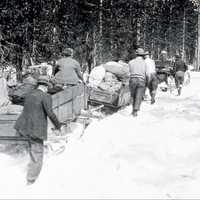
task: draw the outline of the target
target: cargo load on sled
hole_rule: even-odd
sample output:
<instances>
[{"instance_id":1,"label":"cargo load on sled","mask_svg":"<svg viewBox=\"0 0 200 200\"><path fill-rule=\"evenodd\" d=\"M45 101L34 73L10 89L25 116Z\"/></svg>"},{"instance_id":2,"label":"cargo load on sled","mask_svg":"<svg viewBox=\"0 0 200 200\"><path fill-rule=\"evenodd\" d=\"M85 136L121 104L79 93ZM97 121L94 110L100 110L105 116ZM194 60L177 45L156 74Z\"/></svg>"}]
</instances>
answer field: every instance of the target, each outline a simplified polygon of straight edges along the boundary
<instances>
[{"instance_id":1,"label":"cargo load on sled","mask_svg":"<svg viewBox=\"0 0 200 200\"><path fill-rule=\"evenodd\" d=\"M92 71L89 78L89 97L88 99L91 104L100 104L104 105L108 107L117 108L119 108L126 105L130 102L129 81L129 74L128 65L123 65L116 62L108 62L108 63L95 67Z\"/></svg>"}]
</instances>

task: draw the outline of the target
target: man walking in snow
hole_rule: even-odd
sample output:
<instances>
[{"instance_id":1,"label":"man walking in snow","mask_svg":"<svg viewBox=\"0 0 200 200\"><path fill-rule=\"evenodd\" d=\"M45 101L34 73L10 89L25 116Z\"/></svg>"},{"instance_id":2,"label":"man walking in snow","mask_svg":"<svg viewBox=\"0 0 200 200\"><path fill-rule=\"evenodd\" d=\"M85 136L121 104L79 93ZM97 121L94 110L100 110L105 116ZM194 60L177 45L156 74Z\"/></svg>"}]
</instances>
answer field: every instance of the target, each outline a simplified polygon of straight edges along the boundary
<instances>
[{"instance_id":1,"label":"man walking in snow","mask_svg":"<svg viewBox=\"0 0 200 200\"><path fill-rule=\"evenodd\" d=\"M157 70L156 69L157 73L156 71L157 75L157 77L160 83L163 82L166 84L165 88L163 88L164 90L162 91L167 91L168 85L168 78L170 73L170 69L172 64L172 61L169 59L168 58L167 51L163 50L162 49L159 60L157 60L155 61Z\"/></svg>"},{"instance_id":2,"label":"man walking in snow","mask_svg":"<svg viewBox=\"0 0 200 200\"><path fill-rule=\"evenodd\" d=\"M144 95L146 85L148 81L148 75L147 66L144 59L145 52L144 51L142 48L138 48L136 51L136 58L130 61L129 63L130 79L129 84L132 100L132 114L133 116L137 116L137 113L140 109L141 102Z\"/></svg>"},{"instance_id":3,"label":"man walking in snow","mask_svg":"<svg viewBox=\"0 0 200 200\"><path fill-rule=\"evenodd\" d=\"M156 73L155 64L154 60L150 58L149 53L147 50L145 57L145 62L147 66L147 68L148 74L150 79L149 80L148 88L150 93L151 99L151 104L154 104L155 102L156 91L158 86L158 80L156 76Z\"/></svg>"},{"instance_id":4,"label":"man walking in snow","mask_svg":"<svg viewBox=\"0 0 200 200\"><path fill-rule=\"evenodd\" d=\"M175 74L175 81L176 87L178 91L178 95L181 95L182 86L183 86L185 72L188 70L188 67L183 60L182 60L180 55L176 55L175 58L174 66L173 67Z\"/></svg>"},{"instance_id":5,"label":"man walking in snow","mask_svg":"<svg viewBox=\"0 0 200 200\"><path fill-rule=\"evenodd\" d=\"M47 118L48 116L58 130L60 130L61 125L56 116L52 110L52 101L51 97L47 92L49 84L47 76L41 76L38 80L38 87L30 93L25 97L24 106L23 112L17 120L14 128L15 128L18 134L28 139L29 145L29 149L30 161L28 166L27 179L27 185L34 183L40 173L42 167L44 150L43 145L43 141L47 139Z\"/></svg>"}]
</instances>

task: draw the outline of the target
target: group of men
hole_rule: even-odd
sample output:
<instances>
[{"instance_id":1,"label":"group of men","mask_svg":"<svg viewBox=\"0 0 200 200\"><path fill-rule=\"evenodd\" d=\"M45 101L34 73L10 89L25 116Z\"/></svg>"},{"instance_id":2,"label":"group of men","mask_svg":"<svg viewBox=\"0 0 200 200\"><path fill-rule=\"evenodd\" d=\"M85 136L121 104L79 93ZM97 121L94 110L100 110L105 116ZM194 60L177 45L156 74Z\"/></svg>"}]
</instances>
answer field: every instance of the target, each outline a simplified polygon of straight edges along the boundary
<instances>
[{"instance_id":1,"label":"group of men","mask_svg":"<svg viewBox=\"0 0 200 200\"><path fill-rule=\"evenodd\" d=\"M52 109L52 99L50 94L48 94L50 88L52 89L51 83L55 84L52 92L58 91L64 87L75 85L80 82L84 83L80 65L73 57L73 50L69 48L65 48L63 52L62 58L56 61L57 68L55 74L54 79L50 82L47 76L39 76L37 82L37 87L31 91L28 95L26 95L23 103L24 107L22 112L15 124L15 128L19 136L26 137L29 143L29 149L30 161L28 166L27 179L27 184L33 184L41 172L44 150L44 142L47 138L47 117L49 117L59 132L61 128L61 124ZM132 100L132 115L137 116L146 89L148 86L151 96L151 104L155 104L155 97L158 84L158 80L156 74L155 62L150 57L149 52L145 52L141 47L136 50L137 57L129 62L130 78L129 83ZM180 94L180 90L186 68L184 62L179 60L175 61L177 86Z\"/></svg>"},{"instance_id":2,"label":"group of men","mask_svg":"<svg viewBox=\"0 0 200 200\"><path fill-rule=\"evenodd\" d=\"M146 88L148 88L150 93L151 99L151 104L154 104L155 102L156 91L158 87L159 81L159 80L157 76L157 72L154 60L150 58L149 52L147 51L145 52L142 48L138 48L136 51L136 58L130 61L129 64L130 78L129 83L132 100L132 114L134 117L138 115L138 111L140 110L140 106L142 102L145 92ZM181 95L181 92L184 80L184 75L188 68L184 61L182 60L180 55L177 54L175 57L175 62L171 65L173 73L170 75L174 75L176 87L178 91L178 95ZM162 54L166 54L168 52L163 51ZM168 76L166 74L166 80Z\"/></svg>"}]
</instances>

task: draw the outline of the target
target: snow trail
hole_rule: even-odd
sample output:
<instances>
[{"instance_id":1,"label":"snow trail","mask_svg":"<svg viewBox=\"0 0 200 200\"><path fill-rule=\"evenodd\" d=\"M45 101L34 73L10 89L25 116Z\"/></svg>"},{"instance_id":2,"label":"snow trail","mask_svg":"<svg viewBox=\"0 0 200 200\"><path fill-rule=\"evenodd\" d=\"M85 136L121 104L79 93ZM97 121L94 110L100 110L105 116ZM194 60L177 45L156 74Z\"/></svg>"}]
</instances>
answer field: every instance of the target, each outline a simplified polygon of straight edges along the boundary
<instances>
[{"instance_id":1,"label":"snow trail","mask_svg":"<svg viewBox=\"0 0 200 200\"><path fill-rule=\"evenodd\" d=\"M103 198L141 199L148 198L154 199L189 198L200 198L200 192L198 187L200 183L200 128L199 124L200 116L200 73L191 73L191 84L183 88L182 96L176 96L176 92L171 93L158 91L158 93L155 105L150 105L149 101L142 103L141 110L138 117L134 118L130 115L131 111L131 105L125 108L112 115L107 117L100 121L95 121L89 125L81 139L76 138L67 144L65 152L57 156L46 156L40 177L34 185L30 186L25 186L25 174L27 162L27 156L23 154L16 157L0 154L1 163L0 170L1 177L0 186L1 190L0 194L0 198L41 198L57 199L76 198L86 199Z\"/></svg>"}]
</instances>

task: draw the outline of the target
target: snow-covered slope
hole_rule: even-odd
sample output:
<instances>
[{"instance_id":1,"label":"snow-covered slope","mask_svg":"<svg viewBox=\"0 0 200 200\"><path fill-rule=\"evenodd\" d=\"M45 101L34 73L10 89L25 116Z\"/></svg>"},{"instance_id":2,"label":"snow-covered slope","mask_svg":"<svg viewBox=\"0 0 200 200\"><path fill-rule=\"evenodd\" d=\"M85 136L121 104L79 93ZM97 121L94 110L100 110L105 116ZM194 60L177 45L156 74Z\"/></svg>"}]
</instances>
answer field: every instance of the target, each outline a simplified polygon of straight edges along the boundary
<instances>
[{"instance_id":1,"label":"snow-covered slope","mask_svg":"<svg viewBox=\"0 0 200 200\"><path fill-rule=\"evenodd\" d=\"M46 156L40 177L34 185L30 186L25 185L26 166L29 158L24 154L20 154L15 158L2 154L0 156L1 161L0 170L0 198L41 198L58 199L77 198L85 199L104 198L109 199L114 198L129 199L148 198L154 199L189 198L200 198L200 192L199 188L200 180L200 127L199 123L200 117L200 74L193 72L192 77L191 84L183 88L182 96L177 96L175 91L171 94L167 92L158 91L157 100L155 105L150 105L149 101L143 103L138 117L134 118L130 115L131 111L130 106L100 121L95 121L89 125L81 139L76 138L67 144L65 152L56 156Z\"/></svg>"}]
</instances>

